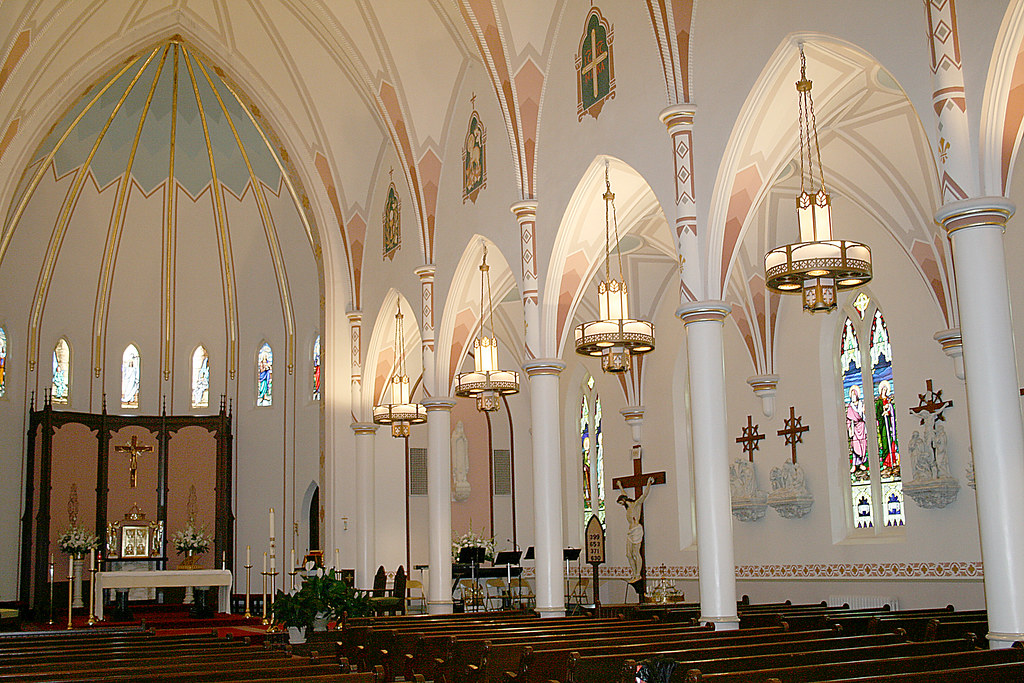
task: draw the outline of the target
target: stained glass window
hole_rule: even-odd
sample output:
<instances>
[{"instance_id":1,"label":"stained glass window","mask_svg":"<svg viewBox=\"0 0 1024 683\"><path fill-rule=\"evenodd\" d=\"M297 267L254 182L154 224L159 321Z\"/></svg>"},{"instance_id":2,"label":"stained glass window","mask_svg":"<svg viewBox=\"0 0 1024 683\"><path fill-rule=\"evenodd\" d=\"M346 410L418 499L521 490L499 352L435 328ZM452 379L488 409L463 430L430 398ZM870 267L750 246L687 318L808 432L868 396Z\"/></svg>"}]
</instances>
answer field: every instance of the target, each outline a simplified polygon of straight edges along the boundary
<instances>
[{"instance_id":1,"label":"stained glass window","mask_svg":"<svg viewBox=\"0 0 1024 683\"><path fill-rule=\"evenodd\" d=\"M584 527L592 514L596 514L603 524L605 519L605 499L603 453L602 412L600 396L593 392L593 379L591 376L584 385L580 405L579 429L581 449L581 476L583 507L582 523Z\"/></svg>"},{"instance_id":2,"label":"stained glass window","mask_svg":"<svg viewBox=\"0 0 1024 683\"><path fill-rule=\"evenodd\" d=\"M840 369L842 374L843 402L846 424L853 526L858 529L904 526L905 522L896 423L895 385L893 380L891 344L881 311L874 305L871 315L864 315L873 305L864 293L853 302L850 315L845 318L840 347ZM873 442L878 446L878 459L872 462ZM868 339L867 348L861 345L860 338ZM876 439L868 438L873 433Z\"/></svg>"},{"instance_id":3,"label":"stained glass window","mask_svg":"<svg viewBox=\"0 0 1024 683\"><path fill-rule=\"evenodd\" d=\"M205 348L200 344L192 354L191 371L191 408L209 407L209 386L210 378L209 357Z\"/></svg>"},{"instance_id":4,"label":"stained glass window","mask_svg":"<svg viewBox=\"0 0 1024 683\"><path fill-rule=\"evenodd\" d=\"M121 377L121 408L139 408L140 379L140 367L141 359L137 347L133 344L129 344L125 349L122 356Z\"/></svg>"},{"instance_id":5,"label":"stained glass window","mask_svg":"<svg viewBox=\"0 0 1024 683\"><path fill-rule=\"evenodd\" d=\"M885 526L902 526L905 522L903 511L903 498L896 419L896 398L892 367L892 351L886 326L881 311L876 310L872 321L870 350L880 476L884 503L883 516Z\"/></svg>"},{"instance_id":6,"label":"stained glass window","mask_svg":"<svg viewBox=\"0 0 1024 683\"><path fill-rule=\"evenodd\" d=\"M312 399L318 402L321 398L321 355L320 334L315 339L313 350L312 375Z\"/></svg>"},{"instance_id":7,"label":"stained glass window","mask_svg":"<svg viewBox=\"0 0 1024 683\"><path fill-rule=\"evenodd\" d=\"M7 339L5 330L0 327L0 397L4 397L6 390L6 369L7 347Z\"/></svg>"},{"instance_id":8,"label":"stained glass window","mask_svg":"<svg viewBox=\"0 0 1024 683\"><path fill-rule=\"evenodd\" d=\"M259 348L257 362L257 406L268 406L272 405L272 384L273 354L269 344L265 343Z\"/></svg>"},{"instance_id":9,"label":"stained glass window","mask_svg":"<svg viewBox=\"0 0 1024 683\"><path fill-rule=\"evenodd\" d=\"M55 346L53 354L53 365L51 399L53 404L69 404L69 390L71 371L71 354L70 347L66 339L61 338Z\"/></svg>"}]
</instances>

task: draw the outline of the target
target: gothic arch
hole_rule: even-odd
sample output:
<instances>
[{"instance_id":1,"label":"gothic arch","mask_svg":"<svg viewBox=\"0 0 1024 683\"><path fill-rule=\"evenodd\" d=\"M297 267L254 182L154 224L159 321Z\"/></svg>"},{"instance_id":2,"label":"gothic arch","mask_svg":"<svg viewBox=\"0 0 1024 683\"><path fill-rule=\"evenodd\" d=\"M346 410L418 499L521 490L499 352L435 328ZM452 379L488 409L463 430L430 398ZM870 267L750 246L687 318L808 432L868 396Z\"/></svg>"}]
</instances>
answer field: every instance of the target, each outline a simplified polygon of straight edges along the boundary
<instances>
[{"instance_id":1,"label":"gothic arch","mask_svg":"<svg viewBox=\"0 0 1024 683\"><path fill-rule=\"evenodd\" d=\"M414 309L404 295L392 287L383 298L374 322L363 366L362 385L365 389L362 393L361 417L369 418L373 407L383 396L388 381L396 371L398 354L395 348L396 308L400 305L403 316L403 349L406 368L413 394L422 377L423 369L420 347L422 340Z\"/></svg>"}]
</instances>

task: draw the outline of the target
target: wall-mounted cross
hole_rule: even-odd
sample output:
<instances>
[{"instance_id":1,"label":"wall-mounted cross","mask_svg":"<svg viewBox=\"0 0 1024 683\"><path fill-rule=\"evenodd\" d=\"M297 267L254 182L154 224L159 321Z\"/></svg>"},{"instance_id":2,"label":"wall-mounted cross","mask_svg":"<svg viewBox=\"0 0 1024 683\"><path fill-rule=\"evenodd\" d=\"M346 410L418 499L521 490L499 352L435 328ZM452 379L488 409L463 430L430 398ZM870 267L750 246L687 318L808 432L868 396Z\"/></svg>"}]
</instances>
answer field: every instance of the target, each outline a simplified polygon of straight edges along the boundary
<instances>
[{"instance_id":1,"label":"wall-mounted cross","mask_svg":"<svg viewBox=\"0 0 1024 683\"><path fill-rule=\"evenodd\" d=\"M943 401L942 396L942 390L935 391L933 388L933 379L926 379L926 392L919 394L919 405L908 410L918 416L922 425L925 423L925 413L930 414L933 425L938 421L945 421L944 414L945 410L952 406L953 402L950 400Z\"/></svg>"},{"instance_id":2,"label":"wall-mounted cross","mask_svg":"<svg viewBox=\"0 0 1024 683\"><path fill-rule=\"evenodd\" d=\"M138 455L145 452L150 452L154 450L152 446L143 446L138 444L137 436L133 435L129 444L122 446L115 446L115 451L129 454L129 475L130 473L129 487L132 489L136 488L137 481Z\"/></svg>"},{"instance_id":3,"label":"wall-mounted cross","mask_svg":"<svg viewBox=\"0 0 1024 683\"><path fill-rule=\"evenodd\" d=\"M596 29L591 29L591 40L590 59L582 69L582 74L586 75L587 71L591 71L593 98L595 99L599 96L598 79L598 72L601 66L601 62L608 59L608 55L606 51L598 53L598 39L596 33Z\"/></svg>"},{"instance_id":4,"label":"wall-mounted cross","mask_svg":"<svg viewBox=\"0 0 1024 683\"><path fill-rule=\"evenodd\" d=\"M735 441L742 444L744 453L748 453L750 462L753 462L753 454L759 447L759 441L765 439L766 435L758 433L759 424L752 424L752 416L748 414L747 421L747 425L742 428L742 433L741 437L736 438Z\"/></svg>"},{"instance_id":5,"label":"wall-mounted cross","mask_svg":"<svg viewBox=\"0 0 1024 683\"><path fill-rule=\"evenodd\" d=\"M785 445L791 445L791 457L794 465L797 461L797 444L802 442L802 437L803 433L809 431L809 426L801 426L802 416L795 416L795 410L793 406L790 407L790 417L785 419L785 428L776 432L780 436L785 436Z\"/></svg>"}]
</instances>

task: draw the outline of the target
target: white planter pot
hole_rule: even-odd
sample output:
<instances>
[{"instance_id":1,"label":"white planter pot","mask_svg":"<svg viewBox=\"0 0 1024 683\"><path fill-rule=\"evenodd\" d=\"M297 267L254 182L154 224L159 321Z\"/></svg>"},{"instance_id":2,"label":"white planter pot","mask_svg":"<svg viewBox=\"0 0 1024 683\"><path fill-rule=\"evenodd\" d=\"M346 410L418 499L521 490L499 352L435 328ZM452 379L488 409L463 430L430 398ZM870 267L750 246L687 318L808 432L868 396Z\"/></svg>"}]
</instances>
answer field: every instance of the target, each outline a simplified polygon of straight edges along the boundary
<instances>
[{"instance_id":1,"label":"white planter pot","mask_svg":"<svg viewBox=\"0 0 1024 683\"><path fill-rule=\"evenodd\" d=\"M289 639L289 643L296 644L305 643L306 640L305 627L289 627L287 628Z\"/></svg>"},{"instance_id":2,"label":"white planter pot","mask_svg":"<svg viewBox=\"0 0 1024 683\"><path fill-rule=\"evenodd\" d=\"M328 624L328 615L325 613L318 613L318 614L313 623L313 630L316 632L323 632L327 630Z\"/></svg>"}]
</instances>

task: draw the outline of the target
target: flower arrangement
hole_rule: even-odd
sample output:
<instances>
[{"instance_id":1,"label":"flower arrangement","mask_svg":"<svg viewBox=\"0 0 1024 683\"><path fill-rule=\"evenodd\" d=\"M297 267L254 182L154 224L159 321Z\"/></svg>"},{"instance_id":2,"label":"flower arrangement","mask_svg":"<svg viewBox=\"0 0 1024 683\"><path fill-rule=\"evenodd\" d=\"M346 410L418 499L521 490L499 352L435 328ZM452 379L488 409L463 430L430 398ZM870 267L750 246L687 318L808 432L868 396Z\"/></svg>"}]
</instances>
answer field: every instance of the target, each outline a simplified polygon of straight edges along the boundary
<instances>
[{"instance_id":1,"label":"flower arrangement","mask_svg":"<svg viewBox=\"0 0 1024 683\"><path fill-rule=\"evenodd\" d=\"M177 554L200 554L205 553L208 549L212 538L207 533L205 527L196 530L193 520L189 520L185 527L174 534L173 541Z\"/></svg>"},{"instance_id":2,"label":"flower arrangement","mask_svg":"<svg viewBox=\"0 0 1024 683\"><path fill-rule=\"evenodd\" d=\"M96 536L88 533L83 526L73 524L56 540L61 551L73 555L83 555L91 550L98 547L99 541Z\"/></svg>"},{"instance_id":3,"label":"flower arrangement","mask_svg":"<svg viewBox=\"0 0 1024 683\"><path fill-rule=\"evenodd\" d=\"M485 550L484 559L488 561L493 561L494 557L494 539L485 537L480 533L473 532L472 525L468 531L457 538L453 538L452 547L452 555L453 561L457 561L461 550L467 547L483 547Z\"/></svg>"}]
</instances>

